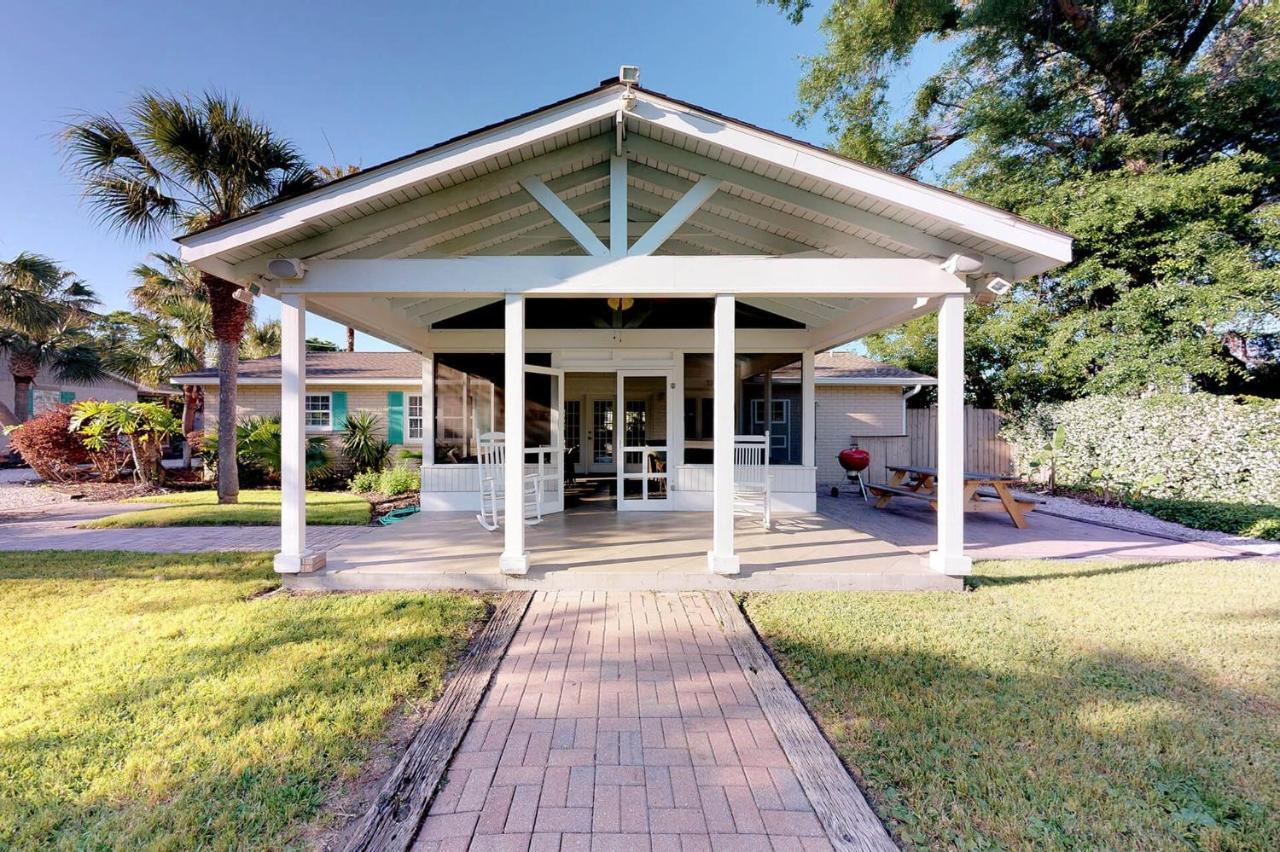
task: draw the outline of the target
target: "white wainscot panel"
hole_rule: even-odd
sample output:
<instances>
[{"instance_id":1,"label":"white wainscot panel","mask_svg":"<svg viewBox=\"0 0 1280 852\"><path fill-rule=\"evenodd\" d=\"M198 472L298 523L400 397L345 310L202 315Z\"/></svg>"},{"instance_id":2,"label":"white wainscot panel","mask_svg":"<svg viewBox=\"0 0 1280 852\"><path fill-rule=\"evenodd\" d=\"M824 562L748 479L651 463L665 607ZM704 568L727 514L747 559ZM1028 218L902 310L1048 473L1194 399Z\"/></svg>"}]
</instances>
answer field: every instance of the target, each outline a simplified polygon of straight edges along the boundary
<instances>
[{"instance_id":1,"label":"white wainscot panel","mask_svg":"<svg viewBox=\"0 0 1280 852\"><path fill-rule=\"evenodd\" d=\"M769 469L772 482L771 497L774 512L780 514L811 513L816 511L816 468L796 465L771 465ZM713 465L705 464L687 464L678 466L676 471L674 495L677 509L689 511L710 511L712 507Z\"/></svg>"}]
</instances>

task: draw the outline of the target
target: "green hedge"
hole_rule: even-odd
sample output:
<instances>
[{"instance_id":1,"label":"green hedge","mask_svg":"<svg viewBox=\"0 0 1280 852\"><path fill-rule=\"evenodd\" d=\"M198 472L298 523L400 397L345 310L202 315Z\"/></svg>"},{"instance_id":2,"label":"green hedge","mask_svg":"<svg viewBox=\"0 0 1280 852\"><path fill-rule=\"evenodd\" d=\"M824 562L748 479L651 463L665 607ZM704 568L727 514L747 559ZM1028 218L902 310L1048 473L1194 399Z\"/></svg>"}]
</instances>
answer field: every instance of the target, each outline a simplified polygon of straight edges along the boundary
<instances>
[{"instance_id":1,"label":"green hedge","mask_svg":"<svg viewBox=\"0 0 1280 852\"><path fill-rule=\"evenodd\" d=\"M1134 507L1158 518L1183 524L1197 529L1221 531L1237 535L1280 541L1280 506L1260 504L1149 498L1144 498L1134 502Z\"/></svg>"},{"instance_id":2,"label":"green hedge","mask_svg":"<svg viewBox=\"0 0 1280 852\"><path fill-rule=\"evenodd\" d=\"M1096 396L1064 403L1042 405L1008 423L1002 433L1011 445L1021 474L1042 482L1048 465L1033 468L1030 461L1047 446L1059 425L1063 428L1065 443L1057 458L1057 483L1070 487L1090 487L1102 478L1123 490L1140 486L1144 497L1215 502L1280 505L1280 401L1199 394L1164 394L1143 398Z\"/></svg>"}]
</instances>

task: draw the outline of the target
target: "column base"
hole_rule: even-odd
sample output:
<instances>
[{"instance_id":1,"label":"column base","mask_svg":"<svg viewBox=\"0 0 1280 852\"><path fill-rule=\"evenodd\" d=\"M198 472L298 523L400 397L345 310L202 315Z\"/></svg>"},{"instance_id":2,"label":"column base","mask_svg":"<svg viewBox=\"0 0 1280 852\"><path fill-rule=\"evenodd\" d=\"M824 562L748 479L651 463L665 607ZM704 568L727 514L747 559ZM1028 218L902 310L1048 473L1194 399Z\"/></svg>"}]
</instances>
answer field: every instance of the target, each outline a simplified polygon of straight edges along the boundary
<instances>
[{"instance_id":1,"label":"column base","mask_svg":"<svg viewBox=\"0 0 1280 852\"><path fill-rule=\"evenodd\" d=\"M938 551L930 551L928 555L928 565L930 569L947 576L966 576L972 574L972 559L963 555L948 555Z\"/></svg>"},{"instance_id":2,"label":"column base","mask_svg":"<svg viewBox=\"0 0 1280 852\"><path fill-rule=\"evenodd\" d=\"M737 575L740 571L740 558L733 554L727 556L719 555L713 552L707 552L708 569L713 573L721 575Z\"/></svg>"},{"instance_id":3,"label":"column base","mask_svg":"<svg viewBox=\"0 0 1280 852\"><path fill-rule=\"evenodd\" d=\"M511 555L503 552L499 559L499 568L501 573L508 575L526 575L529 569L529 557L527 553Z\"/></svg>"},{"instance_id":4,"label":"column base","mask_svg":"<svg viewBox=\"0 0 1280 852\"><path fill-rule=\"evenodd\" d=\"M307 550L300 554L293 554L279 553L274 556L273 563L274 570L278 573L311 573L326 566L326 553Z\"/></svg>"}]
</instances>

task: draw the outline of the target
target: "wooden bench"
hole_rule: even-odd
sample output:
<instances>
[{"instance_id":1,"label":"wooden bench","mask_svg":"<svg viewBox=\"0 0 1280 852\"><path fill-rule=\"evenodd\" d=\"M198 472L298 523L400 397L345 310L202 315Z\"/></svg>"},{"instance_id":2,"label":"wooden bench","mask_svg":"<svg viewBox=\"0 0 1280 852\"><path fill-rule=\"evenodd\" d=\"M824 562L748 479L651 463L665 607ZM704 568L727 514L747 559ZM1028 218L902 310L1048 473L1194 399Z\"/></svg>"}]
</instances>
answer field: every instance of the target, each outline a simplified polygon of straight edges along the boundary
<instances>
[{"instance_id":1,"label":"wooden bench","mask_svg":"<svg viewBox=\"0 0 1280 852\"><path fill-rule=\"evenodd\" d=\"M1034 507L1043 504L1044 501L1028 497L1013 495L1014 502L1024 506ZM978 496L995 500L1001 500L1000 495L996 492L994 488L984 487L979 489L974 493Z\"/></svg>"},{"instance_id":2,"label":"wooden bench","mask_svg":"<svg viewBox=\"0 0 1280 852\"><path fill-rule=\"evenodd\" d=\"M874 506L878 508L884 508L889 503L890 499L896 496L912 498L927 501L936 509L935 501L936 497L932 492L919 491L892 485L872 484L868 486L870 492L878 498Z\"/></svg>"}]
</instances>

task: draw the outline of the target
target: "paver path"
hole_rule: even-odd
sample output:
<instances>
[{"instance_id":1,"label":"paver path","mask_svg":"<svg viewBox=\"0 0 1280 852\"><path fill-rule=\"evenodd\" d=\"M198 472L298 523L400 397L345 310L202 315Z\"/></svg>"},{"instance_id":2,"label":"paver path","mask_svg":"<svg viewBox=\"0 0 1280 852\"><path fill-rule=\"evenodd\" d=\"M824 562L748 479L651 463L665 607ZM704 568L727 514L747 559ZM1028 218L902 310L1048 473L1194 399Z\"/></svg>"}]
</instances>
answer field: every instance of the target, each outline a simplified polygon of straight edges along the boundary
<instances>
[{"instance_id":1,"label":"paver path","mask_svg":"<svg viewBox=\"0 0 1280 852\"><path fill-rule=\"evenodd\" d=\"M699 593L540 592L536 595L453 762L418 836L414 850L558 849L685 850L831 849L826 836L704 597Z\"/></svg>"}]
</instances>

